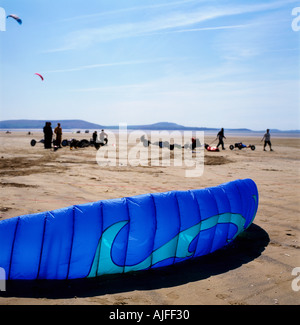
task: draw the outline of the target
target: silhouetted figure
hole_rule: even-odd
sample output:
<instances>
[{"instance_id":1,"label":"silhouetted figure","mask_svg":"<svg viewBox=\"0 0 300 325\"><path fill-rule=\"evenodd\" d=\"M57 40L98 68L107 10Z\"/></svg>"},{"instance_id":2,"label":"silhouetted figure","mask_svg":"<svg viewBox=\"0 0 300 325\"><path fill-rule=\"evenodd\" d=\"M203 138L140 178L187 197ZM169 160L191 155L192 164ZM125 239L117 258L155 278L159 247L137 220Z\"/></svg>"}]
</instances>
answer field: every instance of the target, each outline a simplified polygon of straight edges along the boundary
<instances>
[{"instance_id":1,"label":"silhouetted figure","mask_svg":"<svg viewBox=\"0 0 300 325\"><path fill-rule=\"evenodd\" d=\"M44 137L44 148L46 149L50 149L52 146L52 141L53 133L51 125L51 122L46 122L44 128L43 127Z\"/></svg>"},{"instance_id":2,"label":"silhouetted figure","mask_svg":"<svg viewBox=\"0 0 300 325\"><path fill-rule=\"evenodd\" d=\"M224 134L224 130L223 128L218 132L217 137L219 140L219 144L218 142L217 149L220 145L222 146L222 150L225 150L224 143L223 139L227 139L226 138Z\"/></svg>"}]
</instances>

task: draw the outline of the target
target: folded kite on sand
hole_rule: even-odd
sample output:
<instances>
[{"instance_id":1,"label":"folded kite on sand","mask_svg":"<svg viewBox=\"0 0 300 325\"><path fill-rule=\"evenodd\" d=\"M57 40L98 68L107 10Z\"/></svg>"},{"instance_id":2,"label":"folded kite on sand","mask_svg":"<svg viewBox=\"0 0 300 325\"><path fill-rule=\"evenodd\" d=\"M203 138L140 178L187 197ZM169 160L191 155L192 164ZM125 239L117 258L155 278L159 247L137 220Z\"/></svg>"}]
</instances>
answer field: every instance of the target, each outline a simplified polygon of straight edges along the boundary
<instances>
[{"instance_id":1,"label":"folded kite on sand","mask_svg":"<svg viewBox=\"0 0 300 325\"><path fill-rule=\"evenodd\" d=\"M250 179L234 181L214 187L197 190L183 191L175 191L142 195L131 197L107 200L64 208L57 210L17 217L0 221L0 267L4 269L7 279L73 279L142 270L170 265L189 259L208 254L226 245L232 241L252 223L258 209L258 194L256 184Z\"/></svg>"}]
</instances>

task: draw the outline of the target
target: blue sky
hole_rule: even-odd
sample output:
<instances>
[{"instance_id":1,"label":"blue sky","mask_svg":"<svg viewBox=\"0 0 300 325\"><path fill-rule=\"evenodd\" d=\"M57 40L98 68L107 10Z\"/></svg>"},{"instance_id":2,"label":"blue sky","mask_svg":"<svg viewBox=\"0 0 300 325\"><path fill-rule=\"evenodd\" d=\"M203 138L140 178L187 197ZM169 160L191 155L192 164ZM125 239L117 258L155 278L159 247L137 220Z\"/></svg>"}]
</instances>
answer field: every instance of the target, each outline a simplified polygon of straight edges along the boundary
<instances>
[{"instance_id":1,"label":"blue sky","mask_svg":"<svg viewBox=\"0 0 300 325\"><path fill-rule=\"evenodd\" d=\"M23 19L22 26L12 19L6 19L6 31L0 31L0 120L13 119L81 119L105 125L115 125L121 122L131 124L148 124L163 121L173 122L189 126L236 128L244 127L256 130L263 130L267 128L290 129L300 129L299 100L299 33L292 29L292 9L300 5L298 1L290 0L140 0L0 0L0 6L9 14L16 14ZM41 73L45 78L44 83L34 74Z\"/></svg>"}]
</instances>

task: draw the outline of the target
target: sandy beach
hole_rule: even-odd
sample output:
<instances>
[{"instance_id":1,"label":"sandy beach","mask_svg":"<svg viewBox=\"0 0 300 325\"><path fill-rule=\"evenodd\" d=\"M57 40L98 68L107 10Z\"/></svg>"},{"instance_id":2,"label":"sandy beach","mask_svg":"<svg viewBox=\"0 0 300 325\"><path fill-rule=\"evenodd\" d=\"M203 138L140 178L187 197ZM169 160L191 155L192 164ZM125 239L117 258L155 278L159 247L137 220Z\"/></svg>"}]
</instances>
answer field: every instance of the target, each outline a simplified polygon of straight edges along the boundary
<instances>
[{"instance_id":1,"label":"sandy beach","mask_svg":"<svg viewBox=\"0 0 300 325\"><path fill-rule=\"evenodd\" d=\"M99 166L96 161L97 150L93 147L72 149L65 147L56 151L44 149L43 144L37 143L35 147L30 146L31 139L39 140L43 138L42 132L29 135L24 131L10 133L0 132L0 183L1 189L0 220L16 216L56 209L76 204L148 193L176 190L201 189L237 179L250 178L257 183L260 202L254 224L229 247L209 255L171 267L155 270L117 276L108 276L100 278L57 282L8 282L6 292L0 292L0 305L37 304L47 304L152 305L257 305L299 305L300 292L292 289L292 281L297 277L291 274L293 269L300 266L299 196L300 184L299 162L300 146L300 138L271 138L274 151L263 151L261 136L244 138L228 136L225 142L226 150L218 152L204 152L204 170L201 177L185 177L186 166L173 166L172 161L175 153L184 150L175 148L171 155L171 166L163 166L119 164L115 166ZM256 145L256 150L244 149L229 150L229 145L239 141ZM71 136L80 139L92 137L83 133L63 135L63 139ZM169 155L171 150L164 148L159 153L158 161L162 161L164 155ZM108 145L119 150L119 142L114 143L109 141ZM205 143L211 143L215 136L205 136ZM191 158L197 159L197 153Z\"/></svg>"}]
</instances>

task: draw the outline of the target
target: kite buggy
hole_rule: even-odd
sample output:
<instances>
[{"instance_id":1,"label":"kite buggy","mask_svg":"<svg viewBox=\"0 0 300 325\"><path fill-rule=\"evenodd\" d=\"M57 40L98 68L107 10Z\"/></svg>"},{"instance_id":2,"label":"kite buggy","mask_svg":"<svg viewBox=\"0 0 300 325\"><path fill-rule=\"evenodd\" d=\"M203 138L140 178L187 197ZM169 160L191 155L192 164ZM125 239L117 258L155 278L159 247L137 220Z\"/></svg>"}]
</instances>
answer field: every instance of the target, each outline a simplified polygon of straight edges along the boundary
<instances>
[{"instance_id":1,"label":"kite buggy","mask_svg":"<svg viewBox=\"0 0 300 325\"><path fill-rule=\"evenodd\" d=\"M244 148L252 148L250 149L254 151L255 149L255 145L250 145L252 144L246 145L241 142L238 143L233 144L235 145L231 145L229 146L230 150L234 150L232 149L237 148L240 150Z\"/></svg>"}]
</instances>

